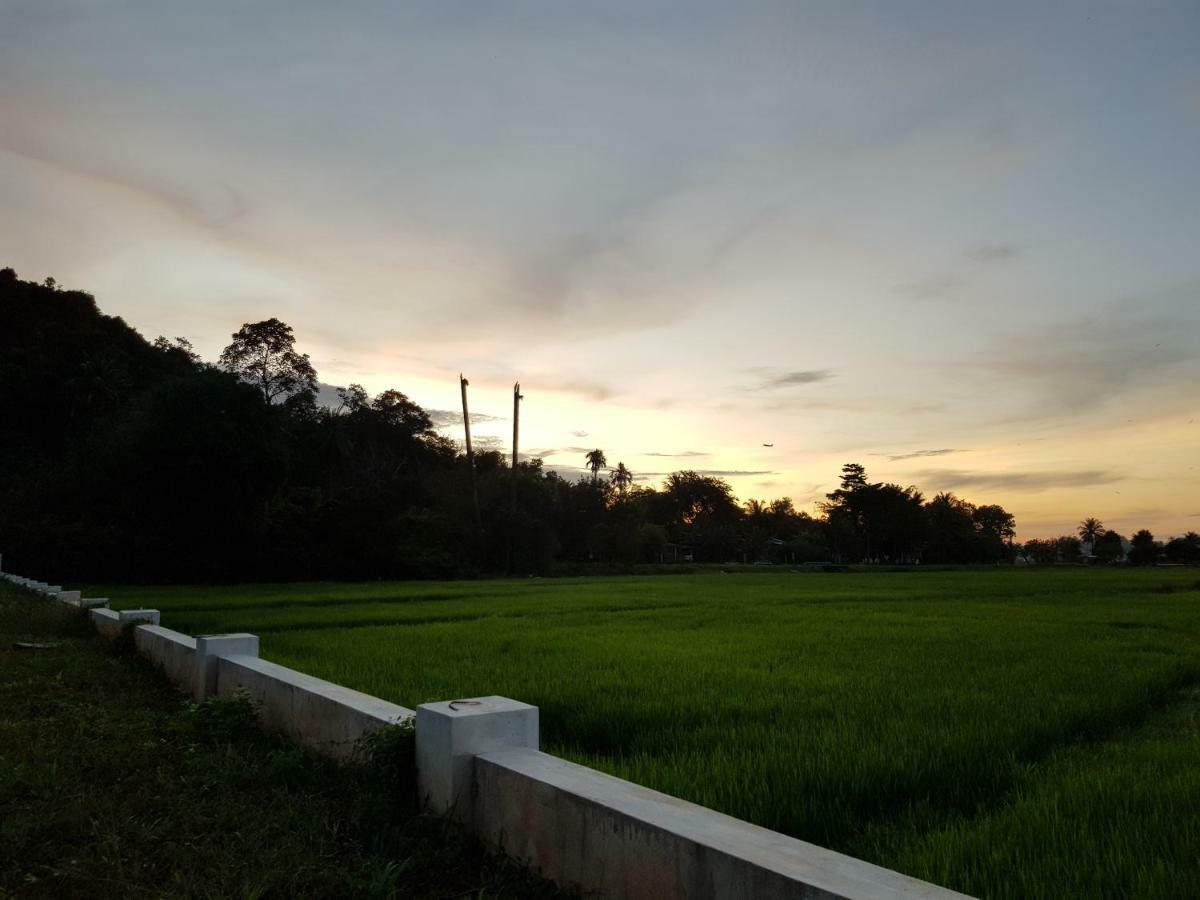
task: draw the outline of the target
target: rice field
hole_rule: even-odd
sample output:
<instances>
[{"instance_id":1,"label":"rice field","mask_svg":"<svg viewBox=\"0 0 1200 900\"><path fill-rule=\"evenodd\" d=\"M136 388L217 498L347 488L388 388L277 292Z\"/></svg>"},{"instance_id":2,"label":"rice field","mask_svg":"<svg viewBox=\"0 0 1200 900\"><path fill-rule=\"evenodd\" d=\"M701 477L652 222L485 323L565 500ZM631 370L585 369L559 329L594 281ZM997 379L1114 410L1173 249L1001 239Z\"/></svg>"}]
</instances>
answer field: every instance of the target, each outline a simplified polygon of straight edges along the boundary
<instances>
[{"instance_id":1,"label":"rice field","mask_svg":"<svg viewBox=\"0 0 1200 900\"><path fill-rule=\"evenodd\" d=\"M213 587L95 587L117 607L152 606L163 611L163 624L190 633L249 631L261 635L263 657L412 707L425 701L489 694L507 695L541 707L544 749L727 813L983 897L1200 897L1200 573L1195 570L999 570L796 574L774 570L642 577L433 583L302 584Z\"/></svg>"}]
</instances>

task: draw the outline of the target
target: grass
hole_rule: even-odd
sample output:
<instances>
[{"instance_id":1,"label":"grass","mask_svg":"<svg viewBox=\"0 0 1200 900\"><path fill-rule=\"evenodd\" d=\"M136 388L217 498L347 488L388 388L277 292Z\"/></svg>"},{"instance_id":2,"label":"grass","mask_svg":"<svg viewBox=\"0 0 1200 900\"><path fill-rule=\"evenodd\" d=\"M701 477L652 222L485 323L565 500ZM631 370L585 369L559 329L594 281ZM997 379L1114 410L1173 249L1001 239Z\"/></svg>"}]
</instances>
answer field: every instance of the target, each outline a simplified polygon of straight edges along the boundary
<instances>
[{"instance_id":1,"label":"grass","mask_svg":"<svg viewBox=\"0 0 1200 900\"><path fill-rule=\"evenodd\" d=\"M418 814L410 777L399 763L411 753L411 737L396 729L367 749L362 765L341 768L260 732L246 700L187 703L127 648L102 649L83 617L0 584L0 898L341 898L554 896L546 886L513 866L490 858L438 819ZM49 644L44 650L16 649L18 642Z\"/></svg>"},{"instance_id":2,"label":"grass","mask_svg":"<svg viewBox=\"0 0 1200 900\"><path fill-rule=\"evenodd\" d=\"M1189 710L1200 678L1200 589L1194 571L1020 570L895 573L704 573L674 577L345 585L263 585L217 588L108 588L118 606L157 606L169 626L195 633L244 630L260 634L265 657L410 706L429 700L498 693L540 705L545 749L736 816L977 895L991 897L1200 896L1200 743Z\"/></svg>"}]
</instances>

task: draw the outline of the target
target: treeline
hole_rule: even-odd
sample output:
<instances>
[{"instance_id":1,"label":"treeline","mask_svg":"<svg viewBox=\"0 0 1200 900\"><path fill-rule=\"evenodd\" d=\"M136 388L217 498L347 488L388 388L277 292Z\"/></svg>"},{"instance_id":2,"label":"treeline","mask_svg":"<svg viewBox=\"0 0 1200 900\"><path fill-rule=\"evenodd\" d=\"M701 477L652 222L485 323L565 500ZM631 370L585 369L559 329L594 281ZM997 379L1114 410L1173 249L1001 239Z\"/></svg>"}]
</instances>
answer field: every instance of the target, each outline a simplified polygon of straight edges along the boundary
<instances>
[{"instance_id":1,"label":"treeline","mask_svg":"<svg viewBox=\"0 0 1200 900\"><path fill-rule=\"evenodd\" d=\"M437 433L429 414L398 390L371 397L357 385L342 390L335 408L316 404L316 373L306 356L296 351L290 327L274 319L242 327L216 365L203 362L184 339L147 341L119 318L102 315L89 294L21 280L8 268L0 276L0 551L24 572L70 572L78 580L180 580L450 577L489 573L547 573L575 567L620 567L653 562L803 562L984 563L1013 559L1014 518L998 505L975 506L947 493L926 500L916 488L870 482L863 467L850 463L816 517L796 509L789 498L740 504L725 481L689 471L675 472L658 488L639 486L622 464L606 478L603 456L588 455L593 477L567 481L532 460L512 469L498 451L476 453L477 514L467 460L453 441Z\"/></svg>"},{"instance_id":2,"label":"treeline","mask_svg":"<svg viewBox=\"0 0 1200 900\"><path fill-rule=\"evenodd\" d=\"M1097 518L1087 518L1077 527L1077 535L1066 535L1050 539L1034 539L1025 542L1020 549L1020 558L1025 562L1039 564L1080 563L1125 564L1144 566L1167 564L1174 565L1200 565L1200 535L1193 530L1164 542L1156 540L1148 529L1140 529L1127 541L1120 533L1106 528Z\"/></svg>"}]
</instances>

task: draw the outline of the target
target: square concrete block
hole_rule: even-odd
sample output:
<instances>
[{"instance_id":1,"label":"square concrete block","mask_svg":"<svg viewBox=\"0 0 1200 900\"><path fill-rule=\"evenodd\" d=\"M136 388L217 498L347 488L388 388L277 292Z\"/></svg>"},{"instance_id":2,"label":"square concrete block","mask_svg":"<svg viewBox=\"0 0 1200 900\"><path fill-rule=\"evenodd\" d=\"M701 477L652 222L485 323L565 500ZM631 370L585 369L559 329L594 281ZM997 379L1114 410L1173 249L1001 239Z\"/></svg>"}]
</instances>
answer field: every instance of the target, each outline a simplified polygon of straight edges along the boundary
<instances>
[{"instance_id":1,"label":"square concrete block","mask_svg":"<svg viewBox=\"0 0 1200 900\"><path fill-rule=\"evenodd\" d=\"M108 598L80 598L78 605L85 610L107 607L109 602Z\"/></svg>"},{"instance_id":2,"label":"square concrete block","mask_svg":"<svg viewBox=\"0 0 1200 900\"><path fill-rule=\"evenodd\" d=\"M160 621L160 611L152 609L131 609L118 611L119 622L121 626L132 624L145 624L158 625Z\"/></svg>"},{"instance_id":3,"label":"square concrete block","mask_svg":"<svg viewBox=\"0 0 1200 900\"><path fill-rule=\"evenodd\" d=\"M89 611L88 615L97 631L103 636L110 638L115 637L121 632L120 615L115 611L105 608L97 608Z\"/></svg>"},{"instance_id":4,"label":"square concrete block","mask_svg":"<svg viewBox=\"0 0 1200 900\"><path fill-rule=\"evenodd\" d=\"M463 821L470 820L475 757L480 754L504 749L525 748L537 750L539 745L539 716L537 707L504 697L485 697L425 704L418 707L416 717L416 756L419 794L432 811Z\"/></svg>"},{"instance_id":5,"label":"square concrete block","mask_svg":"<svg viewBox=\"0 0 1200 900\"><path fill-rule=\"evenodd\" d=\"M76 604L81 600L81 592L77 590L73 591L62 591L57 594L57 599L59 602Z\"/></svg>"},{"instance_id":6,"label":"square concrete block","mask_svg":"<svg viewBox=\"0 0 1200 900\"><path fill-rule=\"evenodd\" d=\"M238 633L226 635L202 635L195 638L194 672L192 689L194 698L200 700L217 693L218 659L222 657L241 656L257 657L259 653L259 637L252 634Z\"/></svg>"}]
</instances>

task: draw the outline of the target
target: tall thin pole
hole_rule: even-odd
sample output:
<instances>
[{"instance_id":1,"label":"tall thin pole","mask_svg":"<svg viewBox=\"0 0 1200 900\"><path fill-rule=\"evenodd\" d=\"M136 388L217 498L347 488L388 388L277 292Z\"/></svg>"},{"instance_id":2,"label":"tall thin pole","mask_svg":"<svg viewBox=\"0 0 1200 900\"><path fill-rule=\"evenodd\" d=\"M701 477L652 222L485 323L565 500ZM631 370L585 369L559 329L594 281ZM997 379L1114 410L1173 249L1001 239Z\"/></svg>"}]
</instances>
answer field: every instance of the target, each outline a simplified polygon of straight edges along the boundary
<instances>
[{"instance_id":1,"label":"tall thin pole","mask_svg":"<svg viewBox=\"0 0 1200 900\"><path fill-rule=\"evenodd\" d=\"M510 574L514 572L514 565L517 519L517 486L519 442L519 420L520 402L523 398L520 392L519 382L514 384L513 395L513 432L512 465L510 473L511 489L507 568Z\"/></svg>"},{"instance_id":2,"label":"tall thin pole","mask_svg":"<svg viewBox=\"0 0 1200 900\"><path fill-rule=\"evenodd\" d=\"M460 372L460 385L465 433L465 446L470 478L475 522L477 529L481 527L481 519L471 436L467 394L468 381Z\"/></svg>"},{"instance_id":3,"label":"tall thin pole","mask_svg":"<svg viewBox=\"0 0 1200 900\"><path fill-rule=\"evenodd\" d=\"M513 436L512 459L511 500L511 511L515 522L515 518L517 507L517 477L519 434L519 421L520 401L524 398L520 391L519 382L514 384L513 395Z\"/></svg>"}]
</instances>

